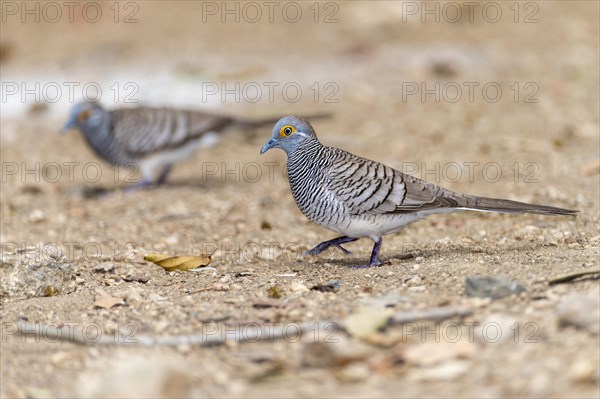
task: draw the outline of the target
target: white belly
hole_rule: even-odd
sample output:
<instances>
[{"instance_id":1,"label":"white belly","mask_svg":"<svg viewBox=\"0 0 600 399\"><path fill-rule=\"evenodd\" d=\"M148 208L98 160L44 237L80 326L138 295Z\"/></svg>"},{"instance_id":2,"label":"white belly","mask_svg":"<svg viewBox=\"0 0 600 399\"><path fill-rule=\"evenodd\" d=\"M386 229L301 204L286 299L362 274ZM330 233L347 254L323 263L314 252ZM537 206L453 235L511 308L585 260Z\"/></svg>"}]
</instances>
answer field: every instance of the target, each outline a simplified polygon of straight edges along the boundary
<instances>
[{"instance_id":1,"label":"white belly","mask_svg":"<svg viewBox=\"0 0 600 399\"><path fill-rule=\"evenodd\" d=\"M145 179L152 180L159 171L167 165L171 165L185 161L193 156L197 149L202 148L210 147L216 144L219 139L218 134L210 132L204 135L198 140L192 141L181 147L169 150L165 150L148 156L138 161L140 172Z\"/></svg>"},{"instance_id":2,"label":"white belly","mask_svg":"<svg viewBox=\"0 0 600 399\"><path fill-rule=\"evenodd\" d=\"M327 225L321 224L322 226L347 236L359 238L364 237L368 237L375 239L384 235L396 232L400 230L405 226L421 219L426 215L418 214L407 214L405 215L373 215L347 216L345 223L341 223L334 225Z\"/></svg>"}]
</instances>

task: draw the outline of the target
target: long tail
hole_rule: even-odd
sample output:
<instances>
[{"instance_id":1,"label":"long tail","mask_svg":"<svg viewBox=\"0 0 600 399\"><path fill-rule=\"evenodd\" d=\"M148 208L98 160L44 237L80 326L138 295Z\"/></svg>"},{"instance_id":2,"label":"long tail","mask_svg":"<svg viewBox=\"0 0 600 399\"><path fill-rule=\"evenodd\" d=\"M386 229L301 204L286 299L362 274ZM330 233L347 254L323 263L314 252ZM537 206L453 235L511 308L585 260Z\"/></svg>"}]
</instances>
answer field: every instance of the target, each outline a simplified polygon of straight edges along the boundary
<instances>
[{"instance_id":1,"label":"long tail","mask_svg":"<svg viewBox=\"0 0 600 399\"><path fill-rule=\"evenodd\" d=\"M248 119L238 118L234 119L233 123L238 126L242 128L250 128L259 127L267 125L273 125L281 119L281 116L277 117L271 117L259 119ZM333 117L333 113L316 113L303 116L303 118L308 119L321 119Z\"/></svg>"},{"instance_id":2,"label":"long tail","mask_svg":"<svg viewBox=\"0 0 600 399\"><path fill-rule=\"evenodd\" d=\"M460 208L483 211L519 214L528 213L532 214L553 215L563 215L574 216L580 211L543 205L530 204L511 200L473 196L466 196L462 196L466 201Z\"/></svg>"}]
</instances>

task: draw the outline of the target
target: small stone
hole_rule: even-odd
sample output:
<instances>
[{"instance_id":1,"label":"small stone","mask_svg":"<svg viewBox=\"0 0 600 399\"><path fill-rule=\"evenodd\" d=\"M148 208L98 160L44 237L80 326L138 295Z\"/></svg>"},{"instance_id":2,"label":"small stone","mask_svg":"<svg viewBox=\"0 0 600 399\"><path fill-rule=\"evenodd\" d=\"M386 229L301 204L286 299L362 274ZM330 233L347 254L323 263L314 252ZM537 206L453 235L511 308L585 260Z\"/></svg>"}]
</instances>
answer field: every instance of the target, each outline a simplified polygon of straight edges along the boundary
<instances>
[{"instance_id":1,"label":"small stone","mask_svg":"<svg viewBox=\"0 0 600 399\"><path fill-rule=\"evenodd\" d=\"M591 383L600 379L599 372L594 363L594 362L589 359L580 359L573 363L570 368L568 375L571 380L578 383Z\"/></svg>"},{"instance_id":2,"label":"small stone","mask_svg":"<svg viewBox=\"0 0 600 399\"><path fill-rule=\"evenodd\" d=\"M419 366L429 366L447 361L453 359L465 359L470 357L477 351L477 346L474 342L470 342L468 338L464 338L455 342L445 341L436 342L432 341L410 346L406 350L404 356L407 362Z\"/></svg>"},{"instance_id":3,"label":"small stone","mask_svg":"<svg viewBox=\"0 0 600 399\"><path fill-rule=\"evenodd\" d=\"M21 188L21 192L25 194L36 195L43 193L43 190L38 186L30 184L26 185Z\"/></svg>"},{"instance_id":4,"label":"small stone","mask_svg":"<svg viewBox=\"0 0 600 399\"><path fill-rule=\"evenodd\" d=\"M177 244L179 240L177 235L175 234L172 235L168 237L164 240L165 243L171 245L175 245Z\"/></svg>"},{"instance_id":5,"label":"small stone","mask_svg":"<svg viewBox=\"0 0 600 399\"><path fill-rule=\"evenodd\" d=\"M360 302L363 306L367 307L380 308L392 308L402 303L405 303L409 301L407 297L394 292L392 292L381 296L373 297L369 297L365 299Z\"/></svg>"},{"instance_id":6,"label":"small stone","mask_svg":"<svg viewBox=\"0 0 600 399\"><path fill-rule=\"evenodd\" d=\"M319 284L312 287L311 286L311 290L315 290L321 292L335 292L339 290L340 286L339 282L335 281L330 281L329 283L325 284Z\"/></svg>"},{"instance_id":7,"label":"small stone","mask_svg":"<svg viewBox=\"0 0 600 399\"><path fill-rule=\"evenodd\" d=\"M493 276L484 276L482 277L476 276L465 278L465 287L467 295L482 298L498 299L515 294L518 294L525 291L525 288L518 283L501 277Z\"/></svg>"},{"instance_id":8,"label":"small stone","mask_svg":"<svg viewBox=\"0 0 600 399\"><path fill-rule=\"evenodd\" d=\"M148 282L148 277L141 275L129 275L122 279L126 282L137 282L142 283L144 284Z\"/></svg>"},{"instance_id":9,"label":"small stone","mask_svg":"<svg viewBox=\"0 0 600 399\"><path fill-rule=\"evenodd\" d=\"M469 370L470 363L466 361L459 361L457 360L443 363L434 367L423 369L419 369L412 374L412 378L418 381L453 381L465 374Z\"/></svg>"},{"instance_id":10,"label":"small stone","mask_svg":"<svg viewBox=\"0 0 600 399\"><path fill-rule=\"evenodd\" d=\"M140 303L142 300L141 294L141 290L137 288L134 287L127 290L124 296L124 299L130 304Z\"/></svg>"},{"instance_id":11,"label":"small stone","mask_svg":"<svg viewBox=\"0 0 600 399\"><path fill-rule=\"evenodd\" d=\"M420 275L416 275L405 281L406 282L408 286L417 286L422 285L423 281L423 279Z\"/></svg>"},{"instance_id":12,"label":"small stone","mask_svg":"<svg viewBox=\"0 0 600 399\"><path fill-rule=\"evenodd\" d=\"M71 356L70 356L69 352L62 351L60 352L53 353L50 359L51 363L57 366L61 366L62 365L67 361L68 361Z\"/></svg>"},{"instance_id":13,"label":"small stone","mask_svg":"<svg viewBox=\"0 0 600 399\"><path fill-rule=\"evenodd\" d=\"M400 332L392 329L391 331L379 332L374 332L364 337L363 341L371 345L372 345L384 348L391 348L400 343L405 343L407 339L407 334L404 332Z\"/></svg>"},{"instance_id":14,"label":"small stone","mask_svg":"<svg viewBox=\"0 0 600 399\"><path fill-rule=\"evenodd\" d=\"M193 348L192 345L188 344L181 344L176 347L177 351L181 353L186 354L191 352Z\"/></svg>"},{"instance_id":15,"label":"small stone","mask_svg":"<svg viewBox=\"0 0 600 399\"><path fill-rule=\"evenodd\" d=\"M101 360L94 362L88 371L84 372L80 375L81 383L77 384L73 396L80 397L147 397L156 396L158 392L163 397L188 397L193 396L193 382L195 377L185 365L190 363L184 354L178 353L173 354L153 353L123 356L112 359L109 367Z\"/></svg>"},{"instance_id":16,"label":"small stone","mask_svg":"<svg viewBox=\"0 0 600 399\"><path fill-rule=\"evenodd\" d=\"M475 308L484 308L488 306L491 302L491 299L489 298L482 298L474 297L476 298L472 298L470 301L471 306Z\"/></svg>"},{"instance_id":17,"label":"small stone","mask_svg":"<svg viewBox=\"0 0 600 399\"><path fill-rule=\"evenodd\" d=\"M28 217L28 221L31 223L37 223L45 221L46 217L43 211L39 209L34 209L36 210L31 211Z\"/></svg>"},{"instance_id":18,"label":"small stone","mask_svg":"<svg viewBox=\"0 0 600 399\"><path fill-rule=\"evenodd\" d=\"M371 348L359 341L349 339L339 334L335 334L331 340L327 342L310 342L304 345L302 352L302 366L315 368L328 367L344 366L352 363L366 359L372 352Z\"/></svg>"},{"instance_id":19,"label":"small stone","mask_svg":"<svg viewBox=\"0 0 600 399\"><path fill-rule=\"evenodd\" d=\"M503 314L490 314L475 327L475 337L479 342L488 343L502 343L515 342L515 339L519 338L521 334L528 334L515 329L521 329L524 327L519 324L517 319L511 316ZM528 342L537 338L534 336L527 336Z\"/></svg>"},{"instance_id":20,"label":"small stone","mask_svg":"<svg viewBox=\"0 0 600 399\"><path fill-rule=\"evenodd\" d=\"M114 270L114 263L112 262L103 262L98 264L93 268L94 273L95 272L99 272L104 273Z\"/></svg>"},{"instance_id":21,"label":"small stone","mask_svg":"<svg viewBox=\"0 0 600 399\"><path fill-rule=\"evenodd\" d=\"M271 230L272 228L271 224L268 221L264 220L262 220L260 228L263 230Z\"/></svg>"},{"instance_id":22,"label":"small stone","mask_svg":"<svg viewBox=\"0 0 600 399\"><path fill-rule=\"evenodd\" d=\"M364 381L368 379L371 375L371 371L367 364L361 363L352 363L339 371L336 376L339 380L344 382L353 383Z\"/></svg>"},{"instance_id":23,"label":"small stone","mask_svg":"<svg viewBox=\"0 0 600 399\"><path fill-rule=\"evenodd\" d=\"M290 286L290 290L293 292L305 292L309 291L309 288L305 285L299 282L292 282Z\"/></svg>"},{"instance_id":24,"label":"small stone","mask_svg":"<svg viewBox=\"0 0 600 399\"><path fill-rule=\"evenodd\" d=\"M560 326L574 326L578 328L585 329L594 334L598 334L600 329L600 316L598 310L600 307L600 296L597 289L586 293L573 293L567 296L559 302L556 309Z\"/></svg>"}]
</instances>

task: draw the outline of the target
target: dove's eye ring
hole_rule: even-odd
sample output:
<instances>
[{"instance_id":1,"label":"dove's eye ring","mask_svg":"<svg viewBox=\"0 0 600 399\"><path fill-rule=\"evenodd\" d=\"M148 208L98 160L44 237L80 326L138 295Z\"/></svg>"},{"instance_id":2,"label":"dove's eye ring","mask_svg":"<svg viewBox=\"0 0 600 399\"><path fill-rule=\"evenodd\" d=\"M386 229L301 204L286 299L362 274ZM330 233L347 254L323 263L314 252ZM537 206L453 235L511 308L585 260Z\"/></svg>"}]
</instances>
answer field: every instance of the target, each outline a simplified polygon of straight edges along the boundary
<instances>
[{"instance_id":1,"label":"dove's eye ring","mask_svg":"<svg viewBox=\"0 0 600 399\"><path fill-rule=\"evenodd\" d=\"M84 123L91 115L91 111L89 110L82 110L78 115L78 119L80 123Z\"/></svg>"},{"instance_id":2,"label":"dove's eye ring","mask_svg":"<svg viewBox=\"0 0 600 399\"><path fill-rule=\"evenodd\" d=\"M286 125L280 129L280 135L283 137L288 137L294 133L296 132L296 128L290 125Z\"/></svg>"}]
</instances>

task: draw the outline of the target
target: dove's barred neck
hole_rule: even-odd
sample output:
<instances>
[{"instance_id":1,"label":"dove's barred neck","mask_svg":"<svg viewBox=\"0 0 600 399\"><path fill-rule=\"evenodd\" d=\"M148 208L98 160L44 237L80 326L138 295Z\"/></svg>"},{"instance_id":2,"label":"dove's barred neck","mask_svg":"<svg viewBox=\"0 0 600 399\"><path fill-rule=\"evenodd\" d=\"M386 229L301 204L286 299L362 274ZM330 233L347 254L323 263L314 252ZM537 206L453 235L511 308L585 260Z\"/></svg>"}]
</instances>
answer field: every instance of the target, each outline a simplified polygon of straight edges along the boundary
<instances>
[{"instance_id":1,"label":"dove's barred neck","mask_svg":"<svg viewBox=\"0 0 600 399\"><path fill-rule=\"evenodd\" d=\"M289 183L294 198L300 210L311 220L318 223L323 223L337 213L333 202L325 200L324 184L326 178L325 171L331 163L331 149L322 145L316 138L310 138L303 141L297 149L289 154L287 165Z\"/></svg>"},{"instance_id":2,"label":"dove's barred neck","mask_svg":"<svg viewBox=\"0 0 600 399\"><path fill-rule=\"evenodd\" d=\"M91 148L99 156L114 164L126 163L128 160L123 151L122 147L118 141L114 140L113 119L114 119L110 113L106 113L102 117L100 126L93 127L83 126L82 131Z\"/></svg>"},{"instance_id":3,"label":"dove's barred neck","mask_svg":"<svg viewBox=\"0 0 600 399\"><path fill-rule=\"evenodd\" d=\"M289 154L288 163L288 177L293 196L300 210L313 222L328 227L335 226L341 228L346 228L358 219L368 219L372 217L353 212L349 207L352 202L357 205L370 204L370 206L380 205L392 194L399 194L394 192L394 171L390 168L364 158L356 156L338 148L324 146L315 138L310 138L301 144L296 150ZM346 180L360 178L365 183L357 187L345 184ZM373 187L369 184L373 181L379 182Z\"/></svg>"}]
</instances>

